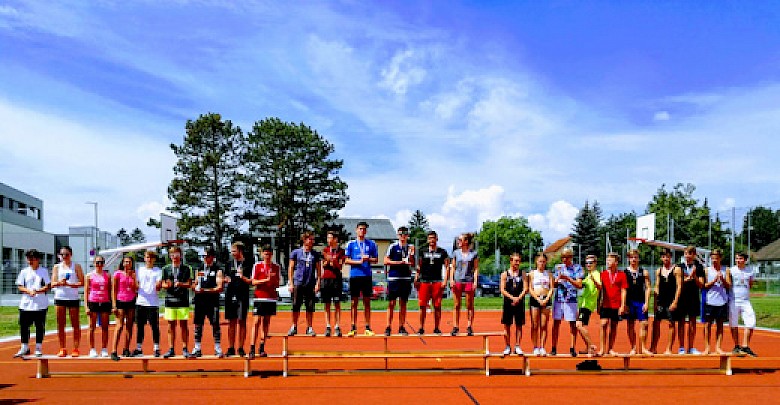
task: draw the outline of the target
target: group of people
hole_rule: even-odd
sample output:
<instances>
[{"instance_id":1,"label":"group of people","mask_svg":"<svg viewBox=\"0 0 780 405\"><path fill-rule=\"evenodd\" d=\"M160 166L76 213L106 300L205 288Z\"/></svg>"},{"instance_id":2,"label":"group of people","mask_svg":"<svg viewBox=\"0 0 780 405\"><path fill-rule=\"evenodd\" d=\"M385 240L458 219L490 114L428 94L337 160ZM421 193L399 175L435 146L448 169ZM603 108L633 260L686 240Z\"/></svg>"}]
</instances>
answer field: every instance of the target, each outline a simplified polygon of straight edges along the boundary
<instances>
[{"instance_id":1,"label":"group of people","mask_svg":"<svg viewBox=\"0 0 780 405\"><path fill-rule=\"evenodd\" d=\"M196 269L182 262L182 251L177 245L168 249L169 263L161 269L155 266L156 252L145 251L144 264L136 270L132 257L124 257L119 268L110 275L101 256L94 257L94 270L85 275L81 266L72 262L72 248L65 246L59 250L60 262L49 272L40 265L41 254L34 249L27 252L28 267L19 273L21 347L16 357L29 355L30 326L36 325L35 355L40 356L50 289L54 291L60 357L67 357L65 325L68 317L72 327L73 357L78 357L81 337L79 288L84 287L84 308L89 317L89 357L109 357L108 335L109 315L113 313L116 319L110 358L120 360L119 345L124 336L122 356L142 356L146 323L151 327L155 358L160 356L159 291L164 291L164 319L169 323L167 358L176 356L175 343L178 328L184 357L202 356L201 342L206 318L211 325L215 356L266 356L265 348L271 317L276 314L281 267L272 261L273 253L271 246L261 246L257 263L241 241L231 244L229 261L224 267L216 263L216 250L207 247L202 265ZM628 251L629 267L618 271L619 254L611 253L606 257L606 270L598 271L596 256L586 256L586 269L574 263L572 249L563 249L561 263L548 270L546 254L537 254L535 270L521 271L521 254L512 253L509 268L500 273L500 293L504 299L501 320L505 330L505 354L524 355L520 345L526 316L525 299L528 295L533 355L545 356L550 314L553 318L550 355L556 355L561 321L569 322L570 355L584 354L597 355L616 354L614 347L618 322L626 320L631 353L657 353L662 321L668 321L668 339L663 353L671 355L676 335L680 354L700 354L694 346L697 318L700 313L700 296L704 296L705 346L703 353L710 353L712 323L716 324L715 352L722 353L723 322L728 319L735 345L734 353L756 356L749 345L755 323L755 315L748 296L754 279L744 254L738 254L734 268L721 265L722 252L716 248L706 269L696 258L696 248L687 247L684 262L673 266L671 252L667 249L662 252L662 264L655 272L655 283L652 287L649 271L639 266L639 251ZM461 304L466 297L466 335L473 335L474 301L479 272L478 254L471 248L473 234L462 234L452 255L438 245L438 235L433 230L427 234L427 246L417 249L409 243L409 228L399 227L397 241L389 246L383 260L388 288L385 336L392 335L395 309L398 305L398 334L407 335L407 304L413 287L419 292L419 335L424 335L428 307L433 306L433 334L441 334L442 298L447 285L455 296L451 335L460 334ZM317 293L325 306L325 336L342 336L341 319L342 269L349 265L350 315L351 327L346 336L358 335L358 308L362 297L365 324L364 335L375 335L371 327L372 265L379 263L377 243L367 238L368 223L358 222L355 239L341 247L338 232L327 232L327 246L320 252L314 250L314 234L303 232L300 247L291 253L286 272L292 299L292 323L287 335L297 335L301 307L305 308L306 335L315 336L313 318ZM224 316L228 323L228 350L222 353L220 322L220 295L224 291ZM600 315L600 346L596 345L587 328L592 314ZM194 349L188 350L191 291L194 295ZM248 354L244 349L250 303L254 320ZM648 333L650 298L655 295L652 335ZM746 328L743 340L739 343L737 321L741 316ZM94 336L98 324L102 328L100 355ZM578 335L586 343L585 351L575 350ZM136 332L136 349L130 350L134 328ZM514 350L511 341L511 326L515 325Z\"/></svg>"}]
</instances>

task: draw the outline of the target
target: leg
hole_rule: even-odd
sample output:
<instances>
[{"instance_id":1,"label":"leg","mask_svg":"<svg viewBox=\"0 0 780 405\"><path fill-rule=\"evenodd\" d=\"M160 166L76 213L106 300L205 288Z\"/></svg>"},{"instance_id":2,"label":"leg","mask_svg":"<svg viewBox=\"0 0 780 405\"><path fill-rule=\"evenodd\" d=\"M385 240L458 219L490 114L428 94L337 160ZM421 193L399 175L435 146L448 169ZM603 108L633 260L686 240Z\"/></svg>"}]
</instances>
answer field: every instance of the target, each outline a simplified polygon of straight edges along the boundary
<instances>
[{"instance_id":1,"label":"leg","mask_svg":"<svg viewBox=\"0 0 780 405\"><path fill-rule=\"evenodd\" d=\"M68 308L59 305L55 307L56 309L57 332L59 345L61 350L64 350L66 346L66 338L65 325L67 320L66 317Z\"/></svg>"},{"instance_id":2,"label":"leg","mask_svg":"<svg viewBox=\"0 0 780 405\"><path fill-rule=\"evenodd\" d=\"M148 313L150 326L152 330L153 342L156 348L159 347L160 340L161 336L159 326L159 308L155 307L150 308Z\"/></svg>"},{"instance_id":3,"label":"leg","mask_svg":"<svg viewBox=\"0 0 780 405\"><path fill-rule=\"evenodd\" d=\"M453 328L457 328L459 325L461 306L462 298L461 294L461 290L458 286L453 289L453 298L454 302L453 303L454 307L453 308Z\"/></svg>"},{"instance_id":4,"label":"leg","mask_svg":"<svg viewBox=\"0 0 780 405\"><path fill-rule=\"evenodd\" d=\"M239 324L239 326L238 347L243 349L245 343L247 330L247 323L246 314L244 314L242 318L238 320Z\"/></svg>"},{"instance_id":5,"label":"leg","mask_svg":"<svg viewBox=\"0 0 780 405\"><path fill-rule=\"evenodd\" d=\"M400 297L399 302L400 300L399 311L399 328L404 326L406 322L407 306L407 300Z\"/></svg>"},{"instance_id":6,"label":"leg","mask_svg":"<svg viewBox=\"0 0 780 405\"><path fill-rule=\"evenodd\" d=\"M540 330L539 332L540 336L540 349L546 346L547 335L548 331L548 324L550 316L550 309L541 310L540 325L539 324Z\"/></svg>"},{"instance_id":7,"label":"leg","mask_svg":"<svg viewBox=\"0 0 780 405\"><path fill-rule=\"evenodd\" d=\"M664 354L672 354L672 351L675 338L675 333L677 330L677 328L674 321L670 320L668 322L668 340L666 348Z\"/></svg>"},{"instance_id":8,"label":"leg","mask_svg":"<svg viewBox=\"0 0 780 405\"><path fill-rule=\"evenodd\" d=\"M341 309L340 300L337 299L334 304L335 310L334 309L335 326L339 326L340 325L340 321Z\"/></svg>"},{"instance_id":9,"label":"leg","mask_svg":"<svg viewBox=\"0 0 780 405\"><path fill-rule=\"evenodd\" d=\"M694 347L694 345L697 329L697 324L696 326L697 317L693 315L689 321L688 334L688 342L689 350Z\"/></svg>"},{"instance_id":10,"label":"leg","mask_svg":"<svg viewBox=\"0 0 780 405\"><path fill-rule=\"evenodd\" d=\"M136 339L137 349L140 350L144 339L144 330L146 322L147 316L147 311L145 307L138 306L136 309L136 329L137 327Z\"/></svg>"},{"instance_id":11,"label":"leg","mask_svg":"<svg viewBox=\"0 0 780 405\"><path fill-rule=\"evenodd\" d=\"M73 334L74 349L78 349L80 345L81 334L80 321L80 306L68 308L69 315L72 328Z\"/></svg>"},{"instance_id":12,"label":"leg","mask_svg":"<svg viewBox=\"0 0 780 405\"><path fill-rule=\"evenodd\" d=\"M533 344L533 348L536 349L540 347L539 342L539 330L540 316L540 312L539 308L531 307L530 310L531 335L532 342Z\"/></svg>"},{"instance_id":13,"label":"leg","mask_svg":"<svg viewBox=\"0 0 780 405\"><path fill-rule=\"evenodd\" d=\"M420 329L424 329L427 311L427 304L426 302L424 306L423 303L420 303L419 311Z\"/></svg>"},{"instance_id":14,"label":"leg","mask_svg":"<svg viewBox=\"0 0 780 405\"><path fill-rule=\"evenodd\" d=\"M116 354L117 350L118 344L124 328L125 318L125 310L119 309L116 316L116 323L113 336L112 348L112 352Z\"/></svg>"},{"instance_id":15,"label":"leg","mask_svg":"<svg viewBox=\"0 0 780 405\"><path fill-rule=\"evenodd\" d=\"M358 303L359 297L353 295L350 310L352 329L354 329L357 324L357 319Z\"/></svg>"},{"instance_id":16,"label":"leg","mask_svg":"<svg viewBox=\"0 0 780 405\"><path fill-rule=\"evenodd\" d=\"M36 311L36 317L34 320L36 331L36 351L38 346L42 345L45 335L46 309L41 311Z\"/></svg>"},{"instance_id":17,"label":"leg","mask_svg":"<svg viewBox=\"0 0 780 405\"><path fill-rule=\"evenodd\" d=\"M392 326L394 307L395 309L396 300L394 299L389 301L388 302L388 306L386 316L386 328L391 328Z\"/></svg>"},{"instance_id":18,"label":"leg","mask_svg":"<svg viewBox=\"0 0 780 405\"><path fill-rule=\"evenodd\" d=\"M628 319L627 322L627 333L629 342L631 349L629 354L632 355L637 353L635 323L634 319Z\"/></svg>"},{"instance_id":19,"label":"leg","mask_svg":"<svg viewBox=\"0 0 780 405\"><path fill-rule=\"evenodd\" d=\"M474 290L466 293L467 313L467 326L472 328L475 313L474 304Z\"/></svg>"},{"instance_id":20,"label":"leg","mask_svg":"<svg viewBox=\"0 0 780 405\"><path fill-rule=\"evenodd\" d=\"M743 346L748 347L749 347L750 341L752 337L754 329L752 328L743 328L745 329L743 339Z\"/></svg>"},{"instance_id":21,"label":"leg","mask_svg":"<svg viewBox=\"0 0 780 405\"><path fill-rule=\"evenodd\" d=\"M652 354L652 352L647 349L648 320L641 320L640 323L640 352L644 354Z\"/></svg>"},{"instance_id":22,"label":"leg","mask_svg":"<svg viewBox=\"0 0 780 405\"><path fill-rule=\"evenodd\" d=\"M600 336L599 334L600 341L600 349L597 355L601 356L607 353L607 330L609 323L609 319L605 318L600 318Z\"/></svg>"},{"instance_id":23,"label":"leg","mask_svg":"<svg viewBox=\"0 0 780 405\"><path fill-rule=\"evenodd\" d=\"M574 350L576 350L576 342L577 332L576 321L569 321L570 337L570 348Z\"/></svg>"},{"instance_id":24,"label":"leg","mask_svg":"<svg viewBox=\"0 0 780 405\"><path fill-rule=\"evenodd\" d=\"M618 322L614 320L610 320L609 329L609 351L608 349L609 354L615 355L617 354L614 350L614 346L616 338Z\"/></svg>"},{"instance_id":25,"label":"leg","mask_svg":"<svg viewBox=\"0 0 780 405\"><path fill-rule=\"evenodd\" d=\"M90 349L94 349L95 347L95 337L94 339L96 325L97 317L98 314L94 312L90 312L89 315L89 343Z\"/></svg>"},{"instance_id":26,"label":"leg","mask_svg":"<svg viewBox=\"0 0 780 405\"><path fill-rule=\"evenodd\" d=\"M102 331L101 337L102 349L108 349L109 333L109 312L100 312L101 320L101 333Z\"/></svg>"},{"instance_id":27,"label":"leg","mask_svg":"<svg viewBox=\"0 0 780 405\"><path fill-rule=\"evenodd\" d=\"M259 328L262 322L262 316L258 315L254 315L253 318L253 324L250 344L252 348L256 345Z\"/></svg>"},{"instance_id":28,"label":"leg","mask_svg":"<svg viewBox=\"0 0 780 405\"><path fill-rule=\"evenodd\" d=\"M657 313L655 318L654 316L652 327L651 344L649 350L653 352L657 352L657 345L660 338L660 319L657 319Z\"/></svg>"},{"instance_id":29,"label":"leg","mask_svg":"<svg viewBox=\"0 0 780 405\"><path fill-rule=\"evenodd\" d=\"M229 348L232 348L231 349L235 347L236 327L237 323L237 319L229 319L228 330L228 340Z\"/></svg>"},{"instance_id":30,"label":"leg","mask_svg":"<svg viewBox=\"0 0 780 405\"><path fill-rule=\"evenodd\" d=\"M129 347L132 340L133 334L133 323L135 312L136 311L133 308L125 310L126 317L125 320L125 342L124 349L129 350Z\"/></svg>"},{"instance_id":31,"label":"leg","mask_svg":"<svg viewBox=\"0 0 780 405\"><path fill-rule=\"evenodd\" d=\"M705 354L709 354L710 350L711 336L711 330L712 322L708 320L705 329L704 328L705 344L704 351L701 353Z\"/></svg>"},{"instance_id":32,"label":"leg","mask_svg":"<svg viewBox=\"0 0 780 405\"><path fill-rule=\"evenodd\" d=\"M724 353L722 349L723 327L723 319L718 318L716 325L716 344L715 349L717 354L722 354Z\"/></svg>"},{"instance_id":33,"label":"leg","mask_svg":"<svg viewBox=\"0 0 780 405\"><path fill-rule=\"evenodd\" d=\"M330 300L326 300L324 304L324 309L326 322L326 326L330 326L331 324L331 304Z\"/></svg>"},{"instance_id":34,"label":"leg","mask_svg":"<svg viewBox=\"0 0 780 405\"><path fill-rule=\"evenodd\" d=\"M183 319L185 320L180 320L178 321L180 329L181 329L181 337L183 348L187 349L188 345L189 335L188 323L188 319Z\"/></svg>"},{"instance_id":35,"label":"leg","mask_svg":"<svg viewBox=\"0 0 780 405\"><path fill-rule=\"evenodd\" d=\"M685 316L682 316L677 322L677 335L679 343L679 348L685 350L686 350L685 342L686 332L685 333L686 320Z\"/></svg>"},{"instance_id":36,"label":"leg","mask_svg":"<svg viewBox=\"0 0 780 405\"><path fill-rule=\"evenodd\" d=\"M559 334L560 325L561 321L560 319L553 319L552 332L552 350L556 352L557 352L557 346Z\"/></svg>"},{"instance_id":37,"label":"leg","mask_svg":"<svg viewBox=\"0 0 780 405\"><path fill-rule=\"evenodd\" d=\"M364 318L366 326L370 327L371 321L371 306L370 301L371 297L369 296L365 296L364 294L363 298L364 314Z\"/></svg>"},{"instance_id":38,"label":"leg","mask_svg":"<svg viewBox=\"0 0 780 405\"><path fill-rule=\"evenodd\" d=\"M170 350L174 350L174 344L176 336L176 321L168 321L168 334L167 332L169 346Z\"/></svg>"}]
</instances>

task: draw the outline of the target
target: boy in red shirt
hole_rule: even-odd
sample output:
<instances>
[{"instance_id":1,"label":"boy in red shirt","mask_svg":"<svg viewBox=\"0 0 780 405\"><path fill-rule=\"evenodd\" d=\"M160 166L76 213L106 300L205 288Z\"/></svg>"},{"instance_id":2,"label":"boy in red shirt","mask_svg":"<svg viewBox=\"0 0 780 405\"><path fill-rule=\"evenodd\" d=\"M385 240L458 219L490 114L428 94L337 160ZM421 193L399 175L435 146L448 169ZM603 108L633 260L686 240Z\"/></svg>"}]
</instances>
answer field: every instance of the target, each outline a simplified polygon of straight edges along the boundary
<instances>
[{"instance_id":1,"label":"boy in red shirt","mask_svg":"<svg viewBox=\"0 0 780 405\"><path fill-rule=\"evenodd\" d=\"M280 282L280 266L272 261L273 250L268 244L262 247L262 261L254 265L252 274L251 285L255 287L253 310L254 323L252 331L249 358L255 358L255 347L259 327L262 322L262 332L260 336L260 344L257 356L264 357L267 355L264 349L264 345L268 334L271 316L276 315L277 295L277 288Z\"/></svg>"},{"instance_id":2,"label":"boy in red shirt","mask_svg":"<svg viewBox=\"0 0 780 405\"><path fill-rule=\"evenodd\" d=\"M617 327L621 314L625 313L626 296L628 285L625 273L617 270L617 266L620 256L616 253L610 252L607 257L607 269L601 272L602 290L602 294L601 305L599 314L601 327L600 340L601 347L598 356L604 355L606 346L606 353L613 355L618 354L613 349L615 341ZM609 344L607 348L607 329L609 326Z\"/></svg>"}]
</instances>

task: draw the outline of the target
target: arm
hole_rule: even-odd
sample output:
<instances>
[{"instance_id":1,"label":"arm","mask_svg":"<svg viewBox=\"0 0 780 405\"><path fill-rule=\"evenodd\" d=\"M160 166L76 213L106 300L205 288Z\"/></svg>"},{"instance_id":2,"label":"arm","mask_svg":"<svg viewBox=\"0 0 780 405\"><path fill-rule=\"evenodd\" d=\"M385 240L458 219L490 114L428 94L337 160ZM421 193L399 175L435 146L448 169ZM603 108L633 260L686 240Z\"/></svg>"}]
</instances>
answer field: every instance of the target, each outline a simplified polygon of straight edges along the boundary
<instances>
[{"instance_id":1,"label":"arm","mask_svg":"<svg viewBox=\"0 0 780 405\"><path fill-rule=\"evenodd\" d=\"M621 304L619 310L619 314L622 314L626 312L626 307L625 305L627 293L627 289L625 288L621 288Z\"/></svg>"},{"instance_id":2,"label":"arm","mask_svg":"<svg viewBox=\"0 0 780 405\"><path fill-rule=\"evenodd\" d=\"M295 264L295 260L291 259L289 260L288 271L288 287L291 292L293 288L293 277Z\"/></svg>"},{"instance_id":3,"label":"arm","mask_svg":"<svg viewBox=\"0 0 780 405\"><path fill-rule=\"evenodd\" d=\"M503 297L511 299L513 298L506 290L506 277L507 275L505 271L501 273L499 285L500 293Z\"/></svg>"},{"instance_id":4,"label":"arm","mask_svg":"<svg viewBox=\"0 0 780 405\"><path fill-rule=\"evenodd\" d=\"M705 282L705 276L700 276L696 270L694 270L693 275L696 281L696 283L699 288L701 288L704 286ZM701 272L704 273L704 271Z\"/></svg>"},{"instance_id":5,"label":"arm","mask_svg":"<svg viewBox=\"0 0 780 405\"><path fill-rule=\"evenodd\" d=\"M451 271L450 262L451 262L449 258L444 259L445 273L445 280L451 280L451 283L454 284L454 271Z\"/></svg>"},{"instance_id":6,"label":"arm","mask_svg":"<svg viewBox=\"0 0 780 405\"><path fill-rule=\"evenodd\" d=\"M55 287L59 286L64 284L59 281L59 277L58 273L59 269L59 265L55 264L53 267L52 271L51 280L52 280L51 285Z\"/></svg>"},{"instance_id":7,"label":"arm","mask_svg":"<svg viewBox=\"0 0 780 405\"><path fill-rule=\"evenodd\" d=\"M678 301L681 294L682 286L682 273L681 268L676 266L673 271L673 274L676 280L676 289L674 298L672 302L669 307L669 310L674 311L677 307Z\"/></svg>"},{"instance_id":8,"label":"arm","mask_svg":"<svg viewBox=\"0 0 780 405\"><path fill-rule=\"evenodd\" d=\"M648 312L649 305L651 293L651 285L650 281L649 272L645 270L644 269L643 274L645 282L645 301L642 310L642 312Z\"/></svg>"},{"instance_id":9,"label":"arm","mask_svg":"<svg viewBox=\"0 0 780 405\"><path fill-rule=\"evenodd\" d=\"M656 282L655 284L653 293L657 296L659 294L660 282L661 267L658 267L656 271L656 276L655 278ZM673 272L674 274L674 269Z\"/></svg>"},{"instance_id":10,"label":"arm","mask_svg":"<svg viewBox=\"0 0 780 405\"><path fill-rule=\"evenodd\" d=\"M89 314L90 312L88 304L90 281L89 277L86 277L85 280L84 304L85 309L85 313Z\"/></svg>"},{"instance_id":11,"label":"arm","mask_svg":"<svg viewBox=\"0 0 780 405\"><path fill-rule=\"evenodd\" d=\"M372 242L372 248L370 253L369 254L370 258L369 259L370 264L376 264L379 262L378 255L378 249L376 244Z\"/></svg>"},{"instance_id":12,"label":"arm","mask_svg":"<svg viewBox=\"0 0 780 405\"><path fill-rule=\"evenodd\" d=\"M474 258L474 276L473 287L475 291L478 286L479 266L479 260L478 258Z\"/></svg>"},{"instance_id":13,"label":"arm","mask_svg":"<svg viewBox=\"0 0 780 405\"><path fill-rule=\"evenodd\" d=\"M315 263L316 278L316 282L314 290L316 294L320 289L321 280L322 272L322 263L323 262L319 261Z\"/></svg>"},{"instance_id":14,"label":"arm","mask_svg":"<svg viewBox=\"0 0 780 405\"><path fill-rule=\"evenodd\" d=\"M522 277L524 281L523 284L523 289L519 297L519 300L522 300L528 292L529 290L529 278L527 274L522 274L521 278Z\"/></svg>"},{"instance_id":15,"label":"arm","mask_svg":"<svg viewBox=\"0 0 780 405\"><path fill-rule=\"evenodd\" d=\"M82 267L78 264L76 264L74 268L78 279L77 283L71 283L67 281L66 280L66 285L72 287L77 288L85 285L85 275L84 275Z\"/></svg>"},{"instance_id":16,"label":"arm","mask_svg":"<svg viewBox=\"0 0 780 405\"><path fill-rule=\"evenodd\" d=\"M117 295L118 291L117 291L119 283L111 283L110 288L110 292L111 292L110 296L112 304L112 312L116 313L117 311ZM109 281L116 277L118 274L117 272L113 277L109 277Z\"/></svg>"},{"instance_id":17,"label":"arm","mask_svg":"<svg viewBox=\"0 0 780 405\"><path fill-rule=\"evenodd\" d=\"M726 268L723 281L724 282L724 286L725 288L730 289L732 285L732 281L730 269L731 268L727 267Z\"/></svg>"}]
</instances>

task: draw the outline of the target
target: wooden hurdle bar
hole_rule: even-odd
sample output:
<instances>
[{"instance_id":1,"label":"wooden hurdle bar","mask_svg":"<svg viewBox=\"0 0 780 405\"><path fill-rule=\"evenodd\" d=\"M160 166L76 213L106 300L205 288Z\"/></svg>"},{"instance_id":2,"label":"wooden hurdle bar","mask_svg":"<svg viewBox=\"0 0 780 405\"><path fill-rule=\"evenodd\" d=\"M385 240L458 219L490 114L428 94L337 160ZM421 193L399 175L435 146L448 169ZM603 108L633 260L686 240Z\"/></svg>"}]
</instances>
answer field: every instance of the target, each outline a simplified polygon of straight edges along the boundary
<instances>
[{"instance_id":1,"label":"wooden hurdle bar","mask_svg":"<svg viewBox=\"0 0 780 405\"><path fill-rule=\"evenodd\" d=\"M602 356L582 355L575 357L569 355L547 356L537 356L525 353L522 357L522 368L524 376L532 376L531 360L569 359L596 360L604 360L617 359L622 360L622 369L592 370L556 370L542 369L534 370L532 374L562 374L585 373L634 373L651 374L661 372L665 373L704 374L723 374L729 376L733 374L732 365L732 360L736 355L729 353L722 354L693 355L663 354L654 354L650 355L640 354L622 354ZM632 359L658 361L673 363L681 360L686 361L697 360L718 359L717 368L655 369L631 369L630 364Z\"/></svg>"}]
</instances>

